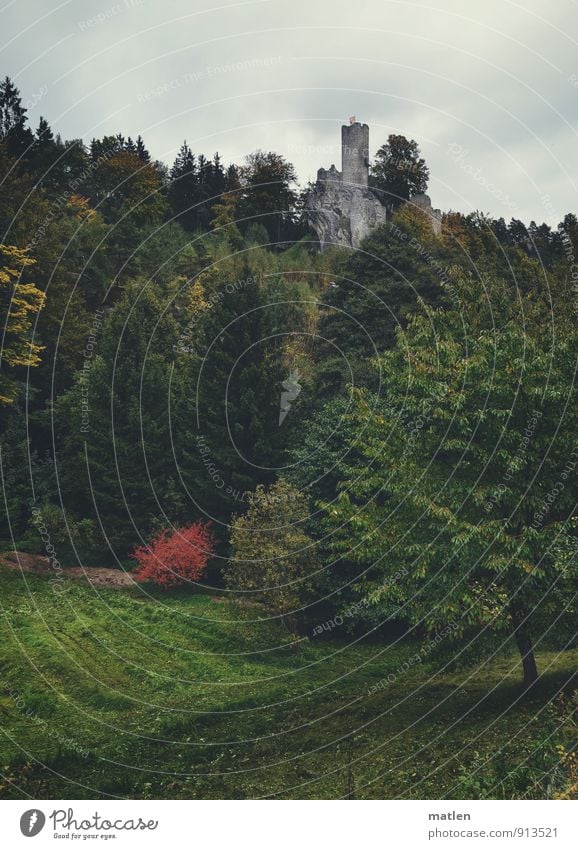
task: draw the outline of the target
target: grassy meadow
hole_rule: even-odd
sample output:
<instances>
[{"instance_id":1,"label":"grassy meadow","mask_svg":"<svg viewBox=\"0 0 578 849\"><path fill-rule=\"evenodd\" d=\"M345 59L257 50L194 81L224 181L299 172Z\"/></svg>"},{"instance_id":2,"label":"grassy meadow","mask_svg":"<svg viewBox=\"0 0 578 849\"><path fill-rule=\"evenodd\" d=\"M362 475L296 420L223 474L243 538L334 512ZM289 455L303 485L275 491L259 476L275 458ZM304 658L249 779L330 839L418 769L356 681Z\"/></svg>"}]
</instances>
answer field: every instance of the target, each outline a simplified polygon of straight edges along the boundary
<instances>
[{"instance_id":1,"label":"grassy meadow","mask_svg":"<svg viewBox=\"0 0 578 849\"><path fill-rule=\"evenodd\" d=\"M2 610L0 704L0 757L5 775L1 790L3 798L280 798L335 799L529 797L553 796L569 779L570 764L561 754L566 740L559 729L561 694L572 695L578 651L538 650L541 681L528 695L521 697L519 657L513 648L459 667L453 659L454 649L443 644L416 663L410 660L420 649L419 640L393 639L388 643L356 640L336 628L329 638L311 637L294 644L286 631L264 620L261 608L240 607L210 594L160 593L149 597L141 587L127 590L97 589L84 582L65 580L63 593L56 593L46 577L0 569Z\"/></svg>"}]
</instances>

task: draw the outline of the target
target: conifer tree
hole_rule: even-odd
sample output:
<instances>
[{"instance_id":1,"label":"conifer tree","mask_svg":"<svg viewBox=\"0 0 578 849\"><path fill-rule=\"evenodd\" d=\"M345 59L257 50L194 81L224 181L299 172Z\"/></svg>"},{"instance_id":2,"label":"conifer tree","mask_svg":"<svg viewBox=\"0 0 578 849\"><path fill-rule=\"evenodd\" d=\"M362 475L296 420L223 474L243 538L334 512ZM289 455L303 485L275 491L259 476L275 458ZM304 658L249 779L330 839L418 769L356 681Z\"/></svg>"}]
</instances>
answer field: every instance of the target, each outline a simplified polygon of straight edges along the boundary
<instances>
[{"instance_id":1,"label":"conifer tree","mask_svg":"<svg viewBox=\"0 0 578 849\"><path fill-rule=\"evenodd\" d=\"M139 158L142 161L146 163L150 162L151 157L149 152L145 146L144 142L140 134L139 134L136 141L136 153Z\"/></svg>"},{"instance_id":2,"label":"conifer tree","mask_svg":"<svg viewBox=\"0 0 578 849\"><path fill-rule=\"evenodd\" d=\"M196 229L197 213L195 206L198 202L198 170L195 156L189 147L186 141L184 141L175 160L170 172L169 201L173 214L185 229L190 230Z\"/></svg>"},{"instance_id":3,"label":"conifer tree","mask_svg":"<svg viewBox=\"0 0 578 849\"><path fill-rule=\"evenodd\" d=\"M20 92L8 76L0 84L0 140L5 143L8 153L18 160L27 156L34 139L33 134L27 125L27 110L22 104Z\"/></svg>"},{"instance_id":4,"label":"conifer tree","mask_svg":"<svg viewBox=\"0 0 578 849\"><path fill-rule=\"evenodd\" d=\"M169 400L169 382L174 343L177 338L176 326L166 306L146 281L137 281L127 290L106 321L102 336L94 347L94 355L78 375L74 386L58 400L56 407L57 439L57 463L60 489L66 507L74 514L98 519L113 551L120 557L149 535L151 531L179 519L182 500L177 483L177 473L172 463Z\"/></svg>"},{"instance_id":5,"label":"conifer tree","mask_svg":"<svg viewBox=\"0 0 578 849\"><path fill-rule=\"evenodd\" d=\"M222 523L227 522L232 512L243 508L245 492L274 479L276 467L284 445L278 422L283 380L287 377L281 371L279 343L270 337L270 319L262 290L263 283L245 268L238 277L230 276L220 280L206 296L210 306L203 313L202 329L195 354L189 362L188 375L180 384L181 403L178 415L180 421L189 424L178 434L180 465L189 481L188 488L202 513Z\"/></svg>"},{"instance_id":6,"label":"conifer tree","mask_svg":"<svg viewBox=\"0 0 578 849\"><path fill-rule=\"evenodd\" d=\"M364 242L363 251L346 255L338 268L339 273L320 301L320 338L324 340L318 347L320 385L324 394L330 394L345 383L378 387L380 374L371 367L371 360L394 345L397 328L404 327L410 315L423 309L425 305L438 305L447 299L444 288L446 262L444 245L435 237L422 212L406 206L387 224L373 231Z\"/></svg>"}]
</instances>

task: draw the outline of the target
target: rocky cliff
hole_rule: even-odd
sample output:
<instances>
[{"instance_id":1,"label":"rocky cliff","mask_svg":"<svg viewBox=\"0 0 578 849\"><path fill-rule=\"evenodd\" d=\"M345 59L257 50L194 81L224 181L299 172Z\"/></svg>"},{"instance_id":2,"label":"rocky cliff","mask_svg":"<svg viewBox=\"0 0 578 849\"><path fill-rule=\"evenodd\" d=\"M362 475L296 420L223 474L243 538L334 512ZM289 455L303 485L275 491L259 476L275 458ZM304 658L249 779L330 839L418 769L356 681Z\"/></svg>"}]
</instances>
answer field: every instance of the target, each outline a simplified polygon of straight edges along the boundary
<instances>
[{"instance_id":1,"label":"rocky cliff","mask_svg":"<svg viewBox=\"0 0 578 849\"><path fill-rule=\"evenodd\" d=\"M372 229L386 221L386 211L374 194L367 188L341 182L337 179L323 179L318 179L308 201L307 210L310 223L319 240L321 250L331 245L359 248L362 241Z\"/></svg>"}]
</instances>

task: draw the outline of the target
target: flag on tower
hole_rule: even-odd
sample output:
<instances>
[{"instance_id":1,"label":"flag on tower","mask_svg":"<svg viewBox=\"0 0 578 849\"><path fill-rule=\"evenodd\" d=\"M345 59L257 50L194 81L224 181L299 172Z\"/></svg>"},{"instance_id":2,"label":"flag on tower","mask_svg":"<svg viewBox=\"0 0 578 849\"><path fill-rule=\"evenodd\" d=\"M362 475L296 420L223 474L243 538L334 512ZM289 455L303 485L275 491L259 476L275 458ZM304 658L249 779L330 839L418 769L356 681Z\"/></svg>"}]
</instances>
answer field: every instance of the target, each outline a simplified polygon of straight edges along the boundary
<instances>
[{"instance_id":1,"label":"flag on tower","mask_svg":"<svg viewBox=\"0 0 578 849\"><path fill-rule=\"evenodd\" d=\"M349 119L350 125L352 125L356 123L356 116L351 116Z\"/></svg>"}]
</instances>

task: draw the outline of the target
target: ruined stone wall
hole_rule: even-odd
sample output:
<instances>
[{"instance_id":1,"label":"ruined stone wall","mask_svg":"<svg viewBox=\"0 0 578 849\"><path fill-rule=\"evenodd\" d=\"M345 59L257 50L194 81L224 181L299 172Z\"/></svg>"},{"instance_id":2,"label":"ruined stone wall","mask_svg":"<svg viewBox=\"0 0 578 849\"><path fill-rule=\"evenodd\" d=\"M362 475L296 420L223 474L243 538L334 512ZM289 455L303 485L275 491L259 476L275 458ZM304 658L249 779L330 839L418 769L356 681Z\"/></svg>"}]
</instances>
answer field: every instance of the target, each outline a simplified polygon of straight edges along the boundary
<instances>
[{"instance_id":1,"label":"ruined stone wall","mask_svg":"<svg viewBox=\"0 0 578 849\"><path fill-rule=\"evenodd\" d=\"M318 169L317 178L317 182L341 182L342 178L342 174L333 165L328 169L322 168Z\"/></svg>"},{"instance_id":2,"label":"ruined stone wall","mask_svg":"<svg viewBox=\"0 0 578 849\"><path fill-rule=\"evenodd\" d=\"M431 200L428 195L423 193L414 196L409 202L412 205L422 210L427 215L433 230L436 235L440 235L442 230L442 215L441 210L432 208Z\"/></svg>"}]
</instances>

